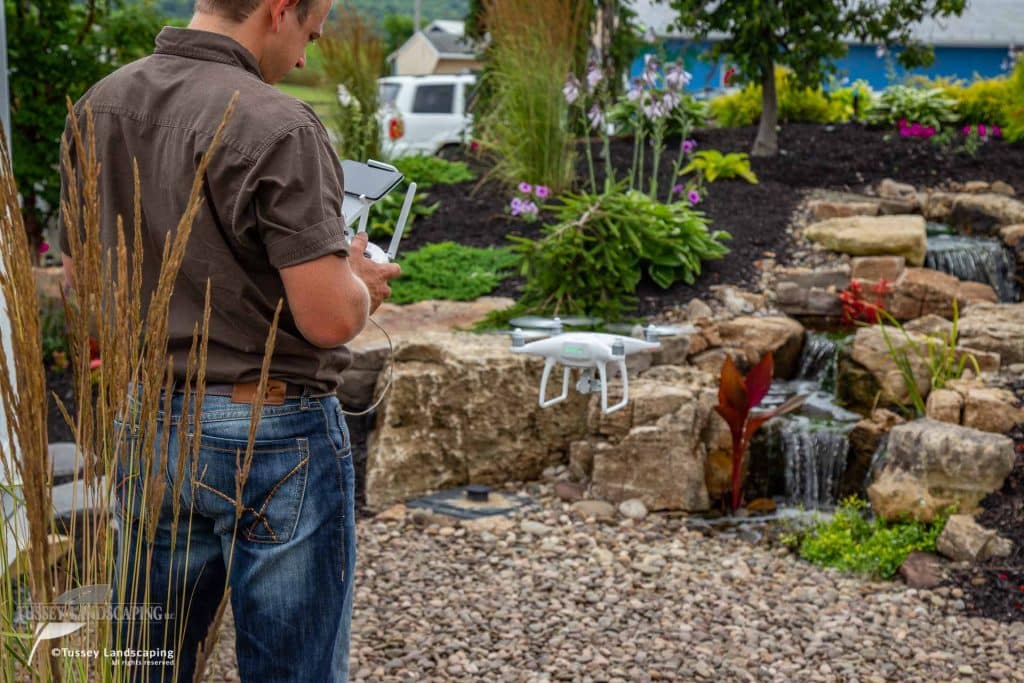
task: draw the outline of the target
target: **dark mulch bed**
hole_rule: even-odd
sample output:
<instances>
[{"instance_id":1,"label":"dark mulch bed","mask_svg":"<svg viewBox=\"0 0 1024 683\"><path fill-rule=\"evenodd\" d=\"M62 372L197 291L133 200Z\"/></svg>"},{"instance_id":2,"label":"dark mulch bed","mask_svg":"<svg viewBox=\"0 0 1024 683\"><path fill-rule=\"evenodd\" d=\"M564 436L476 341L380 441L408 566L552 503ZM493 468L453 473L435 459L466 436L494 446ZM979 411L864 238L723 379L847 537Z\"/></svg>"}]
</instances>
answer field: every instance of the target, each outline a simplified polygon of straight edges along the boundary
<instances>
[{"instance_id":1,"label":"dark mulch bed","mask_svg":"<svg viewBox=\"0 0 1024 683\"><path fill-rule=\"evenodd\" d=\"M1009 558L996 558L952 574L950 583L963 589L967 614L996 619L1002 621L1024 621L1024 429L1018 426L1013 433L1017 454L1015 466L1001 490L986 497L981 504L983 510L976 518L983 527L997 530L1000 535L1013 541L1015 549Z\"/></svg>"},{"instance_id":2,"label":"dark mulch bed","mask_svg":"<svg viewBox=\"0 0 1024 683\"><path fill-rule=\"evenodd\" d=\"M722 260L705 263L703 276L693 285L678 284L664 291L647 280L639 286L639 315L652 316L696 297L708 297L713 284L753 285L758 271L753 262L773 255L782 263L788 263L794 247L786 232L795 208L806 192L815 189L859 191L888 177L920 186L937 186L947 181L1004 180L1024 193L1024 145L997 141L983 146L976 156L945 155L929 141L903 139L891 131L872 129L859 124L832 126L794 124L784 126L780 134L780 155L773 159L752 159L752 168L761 180L758 186L735 180L714 182L700 207L709 217L712 227L732 233L731 253ZM427 193L442 204L433 216L419 219L403 242L403 253L433 242L449 240L472 246L507 245L506 233L537 237L541 226L512 219L503 212L513 194L496 182L479 182L430 188ZM717 149L724 152L748 152L757 133L755 127L732 129L702 129L693 133L700 149ZM625 174L632 160L632 140L614 140L611 148L614 167ZM671 170L679 139L669 141L659 175L659 185L665 189L672 183ZM494 293L514 297L522 282L513 279ZM485 161L468 159L481 175L489 169ZM586 177L585 162L581 157L578 178ZM594 163L601 183L602 161Z\"/></svg>"},{"instance_id":3,"label":"dark mulch bed","mask_svg":"<svg viewBox=\"0 0 1024 683\"><path fill-rule=\"evenodd\" d=\"M56 371L48 368L46 375L48 403L47 419L48 423L48 443L65 442L75 441L72 432L58 407L54 394L59 396L64 405L72 416L75 414L74 389L73 375L70 369L66 371Z\"/></svg>"}]
</instances>

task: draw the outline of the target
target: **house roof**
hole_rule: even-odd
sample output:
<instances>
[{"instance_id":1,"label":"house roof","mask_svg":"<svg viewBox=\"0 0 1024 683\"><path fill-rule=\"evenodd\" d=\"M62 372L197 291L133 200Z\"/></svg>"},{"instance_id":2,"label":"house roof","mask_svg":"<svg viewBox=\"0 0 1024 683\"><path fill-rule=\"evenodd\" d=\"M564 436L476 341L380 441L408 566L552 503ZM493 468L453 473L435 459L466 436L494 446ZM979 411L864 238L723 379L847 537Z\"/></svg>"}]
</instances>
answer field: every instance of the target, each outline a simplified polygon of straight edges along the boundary
<instances>
[{"instance_id":1,"label":"house roof","mask_svg":"<svg viewBox=\"0 0 1024 683\"><path fill-rule=\"evenodd\" d=\"M385 61L392 62L420 36L435 50L439 58L460 60L471 60L476 58L476 50L472 41L465 37L464 22L451 20L435 20L411 37L401 46L387 57Z\"/></svg>"},{"instance_id":2,"label":"house roof","mask_svg":"<svg viewBox=\"0 0 1024 683\"><path fill-rule=\"evenodd\" d=\"M923 43L936 46L1010 47L1024 41L1024 0L967 0L966 9L961 16L938 20L929 18L918 23L912 30L912 35ZM646 27L652 27L658 36L669 37L683 36L678 30L670 27L676 15L672 8L655 0L629 0L637 13L637 20ZM713 33L708 36L712 40L722 40L727 34Z\"/></svg>"}]
</instances>

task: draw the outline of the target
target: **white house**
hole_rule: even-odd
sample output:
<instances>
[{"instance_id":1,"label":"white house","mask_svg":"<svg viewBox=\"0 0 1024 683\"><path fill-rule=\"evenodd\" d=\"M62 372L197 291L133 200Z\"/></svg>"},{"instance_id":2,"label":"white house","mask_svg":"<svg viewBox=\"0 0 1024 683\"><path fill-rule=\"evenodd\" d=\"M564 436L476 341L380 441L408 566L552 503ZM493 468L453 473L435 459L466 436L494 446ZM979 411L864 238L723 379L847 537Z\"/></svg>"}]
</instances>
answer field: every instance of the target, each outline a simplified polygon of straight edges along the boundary
<instances>
[{"instance_id":1,"label":"white house","mask_svg":"<svg viewBox=\"0 0 1024 683\"><path fill-rule=\"evenodd\" d=\"M417 32L392 54L387 59L392 75L451 74L478 70L482 67L473 42L465 37L464 21L435 20L422 30Z\"/></svg>"}]
</instances>

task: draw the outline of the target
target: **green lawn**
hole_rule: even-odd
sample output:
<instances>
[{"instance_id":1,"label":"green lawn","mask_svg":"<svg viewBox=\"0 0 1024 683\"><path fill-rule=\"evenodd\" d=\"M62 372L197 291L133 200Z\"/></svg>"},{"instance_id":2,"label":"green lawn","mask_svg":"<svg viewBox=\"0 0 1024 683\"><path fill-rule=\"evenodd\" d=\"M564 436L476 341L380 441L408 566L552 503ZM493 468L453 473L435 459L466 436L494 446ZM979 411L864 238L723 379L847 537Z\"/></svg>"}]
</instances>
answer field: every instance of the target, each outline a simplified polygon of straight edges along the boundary
<instances>
[{"instance_id":1,"label":"green lawn","mask_svg":"<svg viewBox=\"0 0 1024 683\"><path fill-rule=\"evenodd\" d=\"M280 90L309 104L321 119L325 119L333 114L333 107L335 100L335 91L329 87L316 87L281 83L276 85Z\"/></svg>"}]
</instances>

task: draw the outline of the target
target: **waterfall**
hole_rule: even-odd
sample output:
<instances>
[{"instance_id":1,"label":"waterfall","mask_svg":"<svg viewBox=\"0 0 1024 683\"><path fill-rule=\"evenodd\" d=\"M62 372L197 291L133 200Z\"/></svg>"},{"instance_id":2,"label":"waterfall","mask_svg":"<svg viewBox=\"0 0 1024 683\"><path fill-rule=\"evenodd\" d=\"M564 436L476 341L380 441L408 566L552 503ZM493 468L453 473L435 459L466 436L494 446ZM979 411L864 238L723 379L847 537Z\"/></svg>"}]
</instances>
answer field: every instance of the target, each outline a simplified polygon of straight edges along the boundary
<instances>
[{"instance_id":1,"label":"waterfall","mask_svg":"<svg viewBox=\"0 0 1024 683\"><path fill-rule=\"evenodd\" d=\"M832 370L836 360L837 348L836 342L823 334L807 332L805 338L799 361L799 367L796 378L800 380L805 380L823 383Z\"/></svg>"},{"instance_id":2,"label":"waterfall","mask_svg":"<svg viewBox=\"0 0 1024 683\"><path fill-rule=\"evenodd\" d=\"M1000 242L996 240L952 235L941 235L928 238L925 267L943 272L955 276L959 279L985 283L991 285L997 294L1001 302L1017 302L1020 298L1019 286L1016 277L1016 260L1010 251Z\"/></svg>"},{"instance_id":3,"label":"waterfall","mask_svg":"<svg viewBox=\"0 0 1024 683\"><path fill-rule=\"evenodd\" d=\"M806 508L814 508L835 503L841 476L846 468L849 446L847 431L813 425L808 419L798 417L786 421L781 433L781 437L786 449L786 467L785 474L787 503L802 505Z\"/></svg>"},{"instance_id":4,"label":"waterfall","mask_svg":"<svg viewBox=\"0 0 1024 683\"><path fill-rule=\"evenodd\" d=\"M782 477L760 475L765 485L783 489L786 505L801 505L808 510L835 505L841 478L846 468L849 450L848 433L852 425L813 420L803 415L779 417L767 423L752 445L758 452L757 459L767 467L782 469Z\"/></svg>"}]
</instances>

